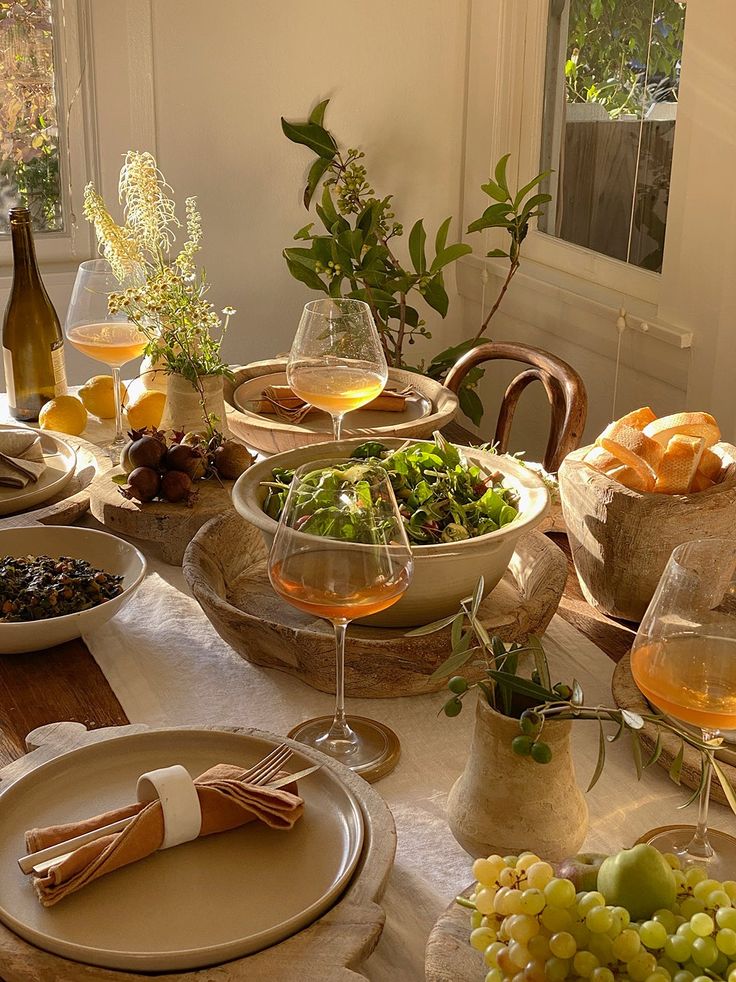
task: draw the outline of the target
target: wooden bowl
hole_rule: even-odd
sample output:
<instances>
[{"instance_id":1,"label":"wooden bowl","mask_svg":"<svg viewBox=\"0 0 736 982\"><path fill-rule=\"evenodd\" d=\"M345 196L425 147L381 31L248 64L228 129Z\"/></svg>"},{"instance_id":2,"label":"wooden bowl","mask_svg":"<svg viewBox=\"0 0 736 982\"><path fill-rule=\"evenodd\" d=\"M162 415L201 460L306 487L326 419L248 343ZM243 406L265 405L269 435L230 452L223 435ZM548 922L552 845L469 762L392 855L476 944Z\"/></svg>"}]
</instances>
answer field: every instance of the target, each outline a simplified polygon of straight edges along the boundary
<instances>
[{"instance_id":1,"label":"wooden bowl","mask_svg":"<svg viewBox=\"0 0 736 982\"><path fill-rule=\"evenodd\" d=\"M313 444L321 443L331 438L332 426L330 417L323 413L316 414L298 424L285 421L274 415L259 414L242 408L236 394L239 387L252 379L276 375L263 384L286 384L286 358L252 363L236 371L232 379L224 379L224 394L228 409L228 424L233 434L249 446L267 454L274 454ZM422 398L427 410L422 415L358 410L346 416L343 426L343 435L347 438L358 436L364 438L394 436L405 438L425 438L454 419L458 409L458 397L438 382L419 374L391 368L389 372L389 381L398 391L411 386Z\"/></svg>"},{"instance_id":2,"label":"wooden bowl","mask_svg":"<svg viewBox=\"0 0 736 982\"><path fill-rule=\"evenodd\" d=\"M218 633L241 657L256 664L285 671L324 692L335 692L334 637L330 623L312 617L288 605L272 590L267 573L267 548L259 530L230 511L211 521L196 534L184 556L183 573L194 595ZM445 686L445 679L431 680L431 675L451 653L450 629L420 637L407 637L402 630L375 628L353 623L348 630L346 644L346 690L349 696L390 697L436 692ZM506 642L525 641L530 633L542 634L559 606L567 576L567 563L563 552L541 533L531 532L518 541L508 572L480 607L480 618L490 634L498 634ZM468 664L462 671L471 681L483 677L482 668Z\"/></svg>"},{"instance_id":3,"label":"wooden bowl","mask_svg":"<svg viewBox=\"0 0 736 982\"><path fill-rule=\"evenodd\" d=\"M481 575L485 578L485 596L494 588L506 571L519 538L541 523L549 508L549 493L543 481L531 470L512 457L493 454L478 448L459 447L469 461L477 464L487 472L500 471L506 485L515 489L519 497L519 518L496 531L457 542L412 546L414 565L412 580L402 599L387 610L365 619L364 623L384 627L409 627L424 624L457 611L461 600L472 594ZM347 459L364 440L357 438L296 449L256 463L236 481L232 496L233 506L245 519L260 529L269 548L279 524L262 510L266 489L262 482L270 480L273 467L293 468L313 460ZM405 440L385 437L380 441L390 448L398 450Z\"/></svg>"}]
</instances>

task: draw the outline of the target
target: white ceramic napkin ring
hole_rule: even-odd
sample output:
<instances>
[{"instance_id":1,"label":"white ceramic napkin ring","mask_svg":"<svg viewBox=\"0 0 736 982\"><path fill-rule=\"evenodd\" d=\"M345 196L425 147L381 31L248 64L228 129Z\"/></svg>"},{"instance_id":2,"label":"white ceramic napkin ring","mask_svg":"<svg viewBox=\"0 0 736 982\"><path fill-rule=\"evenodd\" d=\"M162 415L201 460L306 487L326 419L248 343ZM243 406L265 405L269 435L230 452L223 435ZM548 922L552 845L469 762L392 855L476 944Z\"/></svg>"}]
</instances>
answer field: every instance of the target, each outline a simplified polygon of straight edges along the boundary
<instances>
[{"instance_id":1,"label":"white ceramic napkin ring","mask_svg":"<svg viewBox=\"0 0 736 982\"><path fill-rule=\"evenodd\" d=\"M164 827L164 837L160 849L167 849L197 838L200 832L202 819L200 805L193 779L182 765L178 764L150 771L140 776L137 783L137 798L139 802L146 803L159 800L161 804Z\"/></svg>"}]
</instances>

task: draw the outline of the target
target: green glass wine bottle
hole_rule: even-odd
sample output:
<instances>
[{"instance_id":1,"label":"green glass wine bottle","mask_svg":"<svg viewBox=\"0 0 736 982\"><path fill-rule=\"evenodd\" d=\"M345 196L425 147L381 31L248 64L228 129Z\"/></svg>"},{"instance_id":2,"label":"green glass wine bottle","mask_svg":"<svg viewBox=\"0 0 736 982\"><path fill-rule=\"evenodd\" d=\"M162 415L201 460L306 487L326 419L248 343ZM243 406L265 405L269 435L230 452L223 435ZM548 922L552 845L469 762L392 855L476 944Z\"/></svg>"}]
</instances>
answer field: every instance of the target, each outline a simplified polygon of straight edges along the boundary
<instances>
[{"instance_id":1,"label":"green glass wine bottle","mask_svg":"<svg viewBox=\"0 0 736 982\"><path fill-rule=\"evenodd\" d=\"M5 312L2 331L3 362L10 414L17 420L36 421L42 406L51 399L66 392L66 381L64 355L64 340L58 317L41 279L36 258L29 210L23 206L10 209L9 217L14 261L12 288Z\"/></svg>"}]
</instances>

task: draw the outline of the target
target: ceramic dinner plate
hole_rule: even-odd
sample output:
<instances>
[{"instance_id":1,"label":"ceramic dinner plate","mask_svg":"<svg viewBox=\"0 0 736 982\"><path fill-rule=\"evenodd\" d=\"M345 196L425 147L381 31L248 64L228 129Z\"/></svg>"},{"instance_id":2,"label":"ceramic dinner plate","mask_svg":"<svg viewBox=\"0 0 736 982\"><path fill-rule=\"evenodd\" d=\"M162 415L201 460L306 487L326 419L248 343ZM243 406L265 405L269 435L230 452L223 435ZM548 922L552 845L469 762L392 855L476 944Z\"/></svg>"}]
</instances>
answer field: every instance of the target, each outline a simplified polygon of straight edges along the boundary
<instances>
[{"instance_id":1,"label":"ceramic dinner plate","mask_svg":"<svg viewBox=\"0 0 736 982\"><path fill-rule=\"evenodd\" d=\"M348 436L351 432L363 429L373 429L407 423L429 415L434 411L431 400L417 392L408 395L404 412L398 413L358 409L350 413L344 423L344 435ZM253 405L261 400L263 389L273 385L288 385L286 372L258 376L243 383L233 393L233 400L238 408L247 415L257 416L261 419L281 420L277 415L254 413ZM332 421L330 415L324 412L314 412L305 417L298 425L309 432L332 434Z\"/></svg>"},{"instance_id":2,"label":"ceramic dinner plate","mask_svg":"<svg viewBox=\"0 0 736 982\"><path fill-rule=\"evenodd\" d=\"M64 441L47 433L39 432L46 468L36 483L31 482L23 489L0 486L0 517L27 510L48 500L60 492L74 475L76 464L76 451ZM19 425L0 424L0 430L25 428Z\"/></svg>"},{"instance_id":3,"label":"ceramic dinner plate","mask_svg":"<svg viewBox=\"0 0 736 982\"><path fill-rule=\"evenodd\" d=\"M303 817L290 832L274 831L256 822L232 831L199 839L162 852L103 877L48 909L41 907L29 878L22 874L16 861L24 852L24 830L79 819L134 801L137 777L146 771L180 762L195 776L219 762L250 766L277 744L252 735L201 730L167 730L130 735L82 747L38 767L0 795L0 920L24 939L45 950L92 965L139 972L187 970L217 964L276 944L308 925L334 904L347 886L361 855L364 834L362 810L351 792L327 765L301 782L298 789L306 802ZM314 762L311 752L295 752L287 767L295 772Z\"/></svg>"}]
</instances>

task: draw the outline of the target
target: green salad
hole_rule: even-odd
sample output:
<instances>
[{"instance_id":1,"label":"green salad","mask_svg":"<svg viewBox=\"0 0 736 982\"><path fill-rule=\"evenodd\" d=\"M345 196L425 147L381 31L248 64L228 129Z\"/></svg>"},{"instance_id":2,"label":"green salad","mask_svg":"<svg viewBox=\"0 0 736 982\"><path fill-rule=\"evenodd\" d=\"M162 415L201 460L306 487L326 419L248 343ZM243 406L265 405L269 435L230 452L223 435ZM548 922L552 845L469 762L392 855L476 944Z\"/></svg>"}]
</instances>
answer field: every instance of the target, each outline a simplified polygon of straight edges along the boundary
<instances>
[{"instance_id":1,"label":"green salad","mask_svg":"<svg viewBox=\"0 0 736 982\"><path fill-rule=\"evenodd\" d=\"M325 534L322 527L340 520L339 537L360 540L362 536L349 515L337 518L327 506L327 495L320 501L321 490L334 487L335 482L362 483L369 494L371 468L380 467L388 472L409 539L416 544L431 544L461 541L495 531L518 518L518 496L515 490L503 486L501 472L486 472L479 465L467 461L456 447L437 434L434 441L414 442L393 450L374 440L357 447L350 461L314 471L303 483L304 502L298 503L309 524L300 526L305 531ZM264 511L276 521L280 517L294 472L284 468L274 468L263 507Z\"/></svg>"}]
</instances>

